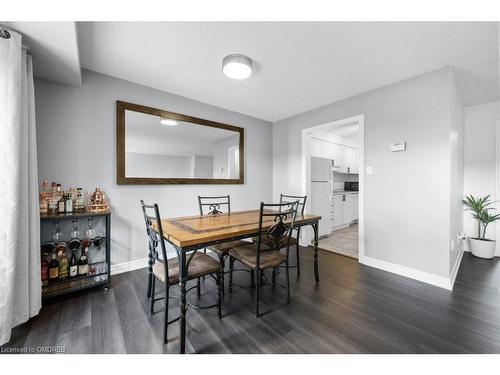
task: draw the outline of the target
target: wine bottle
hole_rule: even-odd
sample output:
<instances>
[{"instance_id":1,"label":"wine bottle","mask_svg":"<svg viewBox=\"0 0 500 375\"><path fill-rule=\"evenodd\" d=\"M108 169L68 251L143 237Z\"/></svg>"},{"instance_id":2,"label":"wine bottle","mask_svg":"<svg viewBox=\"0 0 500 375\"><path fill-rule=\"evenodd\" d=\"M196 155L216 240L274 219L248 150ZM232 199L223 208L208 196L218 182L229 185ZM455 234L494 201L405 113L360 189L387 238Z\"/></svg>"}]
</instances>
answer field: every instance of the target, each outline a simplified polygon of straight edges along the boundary
<instances>
[{"instance_id":1,"label":"wine bottle","mask_svg":"<svg viewBox=\"0 0 500 375\"><path fill-rule=\"evenodd\" d=\"M72 250L72 253L69 264L69 276L72 277L78 276L78 263L76 255L76 250Z\"/></svg>"},{"instance_id":2,"label":"wine bottle","mask_svg":"<svg viewBox=\"0 0 500 375\"><path fill-rule=\"evenodd\" d=\"M53 253L52 254L52 258L49 264L49 280L52 281L57 280L59 276L59 264L56 258L56 256L55 252Z\"/></svg>"},{"instance_id":3,"label":"wine bottle","mask_svg":"<svg viewBox=\"0 0 500 375\"><path fill-rule=\"evenodd\" d=\"M47 260L48 254L46 253L44 253L42 257L41 264L41 275L42 285L44 286L48 284L49 274L49 265Z\"/></svg>"},{"instance_id":4,"label":"wine bottle","mask_svg":"<svg viewBox=\"0 0 500 375\"><path fill-rule=\"evenodd\" d=\"M87 275L88 271L88 265L87 252L88 248L83 248L81 254L78 264L78 274L81 275Z\"/></svg>"},{"instance_id":5,"label":"wine bottle","mask_svg":"<svg viewBox=\"0 0 500 375\"><path fill-rule=\"evenodd\" d=\"M59 262L59 277L62 279L64 279L68 277L68 260L64 252L65 251L60 250L58 254Z\"/></svg>"}]
</instances>

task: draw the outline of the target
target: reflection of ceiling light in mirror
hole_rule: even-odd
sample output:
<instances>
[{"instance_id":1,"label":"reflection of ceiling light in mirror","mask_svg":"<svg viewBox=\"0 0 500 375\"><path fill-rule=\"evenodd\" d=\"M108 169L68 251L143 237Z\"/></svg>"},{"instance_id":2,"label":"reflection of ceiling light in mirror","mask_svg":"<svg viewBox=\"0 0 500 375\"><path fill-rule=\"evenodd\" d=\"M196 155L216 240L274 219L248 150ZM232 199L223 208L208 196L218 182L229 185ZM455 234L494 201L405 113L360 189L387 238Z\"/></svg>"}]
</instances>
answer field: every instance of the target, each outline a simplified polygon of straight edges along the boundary
<instances>
[{"instance_id":1,"label":"reflection of ceiling light in mirror","mask_svg":"<svg viewBox=\"0 0 500 375\"><path fill-rule=\"evenodd\" d=\"M246 79L251 75L252 71L252 60L248 57L244 55L238 54L232 54L227 56L223 59L222 68L224 74L228 77L234 79Z\"/></svg>"},{"instance_id":2,"label":"reflection of ceiling light in mirror","mask_svg":"<svg viewBox=\"0 0 500 375\"><path fill-rule=\"evenodd\" d=\"M174 126L178 125L178 122L175 120L167 118L161 117L160 116L160 120L161 124L169 126Z\"/></svg>"}]
</instances>

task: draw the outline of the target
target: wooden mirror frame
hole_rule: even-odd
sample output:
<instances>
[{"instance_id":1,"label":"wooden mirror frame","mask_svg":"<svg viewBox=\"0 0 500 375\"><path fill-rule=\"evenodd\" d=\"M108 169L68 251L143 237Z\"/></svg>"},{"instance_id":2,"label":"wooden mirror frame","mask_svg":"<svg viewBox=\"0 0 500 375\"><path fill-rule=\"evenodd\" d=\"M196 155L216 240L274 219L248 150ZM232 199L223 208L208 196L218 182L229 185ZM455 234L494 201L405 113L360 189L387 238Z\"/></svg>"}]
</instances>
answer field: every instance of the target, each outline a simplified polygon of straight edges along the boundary
<instances>
[{"instance_id":1,"label":"wooden mirror frame","mask_svg":"<svg viewBox=\"0 0 500 375\"><path fill-rule=\"evenodd\" d=\"M244 184L244 129L240 127L216 122L167 111L126 102L120 101L116 101L116 116L117 122L116 135L117 149L116 147L117 167L117 184L122 185L130 184L135 185L162 184ZM126 177L125 170L125 110L129 110L161 117L166 117L181 121L188 122L200 125L233 131L239 133L240 174L238 179L202 178L182 178Z\"/></svg>"}]
</instances>

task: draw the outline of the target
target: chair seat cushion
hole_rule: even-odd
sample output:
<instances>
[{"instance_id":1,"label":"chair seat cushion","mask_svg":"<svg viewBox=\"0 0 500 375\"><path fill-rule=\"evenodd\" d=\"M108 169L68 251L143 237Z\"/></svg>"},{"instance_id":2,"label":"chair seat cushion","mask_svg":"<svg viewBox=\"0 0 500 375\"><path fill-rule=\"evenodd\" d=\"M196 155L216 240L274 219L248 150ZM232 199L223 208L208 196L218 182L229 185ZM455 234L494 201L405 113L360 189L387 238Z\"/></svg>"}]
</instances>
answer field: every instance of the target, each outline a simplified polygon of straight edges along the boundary
<instances>
[{"instance_id":1,"label":"chair seat cushion","mask_svg":"<svg viewBox=\"0 0 500 375\"><path fill-rule=\"evenodd\" d=\"M188 280L193 279L216 272L220 271L221 267L219 262L213 258L203 253L197 252L193 257L189 265L188 272ZM168 261L169 284L175 284L179 283L179 265L177 259L173 259ZM153 266L153 273L160 281L165 282L165 273L164 264L160 262L156 262ZM186 258L189 259L189 253Z\"/></svg>"},{"instance_id":2,"label":"chair seat cushion","mask_svg":"<svg viewBox=\"0 0 500 375\"><path fill-rule=\"evenodd\" d=\"M226 255L233 248L245 246L251 244L252 244L252 242L241 240L235 240L237 241L232 241L214 245L207 247L210 250L215 252L219 255Z\"/></svg>"},{"instance_id":3,"label":"chair seat cushion","mask_svg":"<svg viewBox=\"0 0 500 375\"><path fill-rule=\"evenodd\" d=\"M275 243L264 235L263 235L260 241L270 247L274 247ZM281 238L280 243L280 248L286 247L287 245L288 238L289 237L285 236ZM294 237L290 237L290 246L295 246L297 243L297 239ZM257 243L258 241L258 236L252 238L252 242Z\"/></svg>"},{"instance_id":4,"label":"chair seat cushion","mask_svg":"<svg viewBox=\"0 0 500 375\"><path fill-rule=\"evenodd\" d=\"M231 249L229 253L230 255L242 263L251 268L257 268L257 244L253 244L247 246ZM286 261L286 255L283 254L275 250L268 251L261 251L260 256L259 269L266 269L278 266Z\"/></svg>"}]
</instances>

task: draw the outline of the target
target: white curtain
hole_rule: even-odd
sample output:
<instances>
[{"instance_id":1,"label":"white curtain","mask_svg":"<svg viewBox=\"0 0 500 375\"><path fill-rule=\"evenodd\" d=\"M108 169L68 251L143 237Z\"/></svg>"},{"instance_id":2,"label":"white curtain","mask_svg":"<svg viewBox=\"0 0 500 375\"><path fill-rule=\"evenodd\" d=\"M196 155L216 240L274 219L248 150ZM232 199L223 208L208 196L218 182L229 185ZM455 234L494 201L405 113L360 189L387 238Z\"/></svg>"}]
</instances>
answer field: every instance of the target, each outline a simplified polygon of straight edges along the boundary
<instances>
[{"instance_id":1,"label":"white curtain","mask_svg":"<svg viewBox=\"0 0 500 375\"><path fill-rule=\"evenodd\" d=\"M38 189L34 92L32 59L22 47L22 35L9 30L10 38L0 38L0 346L10 340L11 329L38 314L41 307L40 244L38 198Z\"/></svg>"}]
</instances>

